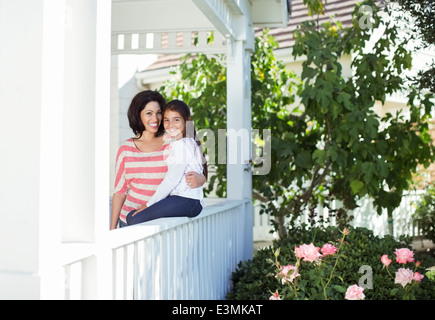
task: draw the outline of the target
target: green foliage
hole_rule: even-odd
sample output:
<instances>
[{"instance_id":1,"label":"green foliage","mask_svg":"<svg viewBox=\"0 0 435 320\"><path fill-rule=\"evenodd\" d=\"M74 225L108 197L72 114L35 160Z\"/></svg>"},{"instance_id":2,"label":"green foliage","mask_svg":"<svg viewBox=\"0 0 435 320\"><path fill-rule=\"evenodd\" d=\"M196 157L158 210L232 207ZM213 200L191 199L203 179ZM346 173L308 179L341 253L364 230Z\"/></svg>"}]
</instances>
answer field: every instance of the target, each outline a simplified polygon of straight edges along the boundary
<instances>
[{"instance_id":1,"label":"green foliage","mask_svg":"<svg viewBox=\"0 0 435 320\"><path fill-rule=\"evenodd\" d=\"M435 185L431 184L426 190L424 195L423 193L421 200L417 203L417 207L413 215L413 224L417 226L421 232L424 237L431 240L435 243Z\"/></svg>"},{"instance_id":2,"label":"green foliage","mask_svg":"<svg viewBox=\"0 0 435 320\"><path fill-rule=\"evenodd\" d=\"M352 26L345 28L338 22L331 21L321 24L315 21L303 22L294 33L296 42L292 51L295 58L304 56L302 76L303 86L300 95L303 121L312 125L304 132L304 139L293 139L293 143L304 148L303 152L296 155L293 168L302 175L296 184L300 187L305 180L310 182L293 194L288 207L290 213L297 214L305 206L310 207L319 202L328 207L332 199L342 200L345 209L355 209L357 199L367 196L372 197L380 213L386 207L390 215L399 204L403 192L408 189L414 172L419 164L427 167L434 158L434 148L430 142L427 120L433 105L433 96L422 94L411 87L408 103L411 116L408 120L400 113L387 115L381 119L374 111L375 101L385 102L386 96L407 88L400 74L411 67L411 54L397 35L398 30L394 22L383 16L372 1L365 1L355 6ZM352 53L352 76L344 77L341 59ZM361 8L370 8L369 23L362 24ZM384 26L381 36L373 38L373 29Z\"/></svg>"},{"instance_id":3,"label":"green foliage","mask_svg":"<svg viewBox=\"0 0 435 320\"><path fill-rule=\"evenodd\" d=\"M416 49L429 50L435 43L435 8L433 0L394 0L391 2L399 4L395 9L398 13L398 20L403 21L406 26L406 36L408 40L416 40ZM419 87L428 89L433 93L435 93L435 60L432 60L431 65L423 68L413 80Z\"/></svg>"},{"instance_id":4,"label":"green foliage","mask_svg":"<svg viewBox=\"0 0 435 320\"><path fill-rule=\"evenodd\" d=\"M359 279L367 274L359 271L362 266L371 266L373 289L365 288L364 293L367 300L396 300L401 298L399 285L394 283L384 268L380 260L381 256L385 254L390 254L398 248L410 248L411 238L402 237L399 241L389 236L381 238L374 235L372 231L364 228L349 228L349 233L346 237L345 244L340 250L344 256L338 262L334 272L337 276L331 278L329 299L344 299L344 293L343 288L359 283ZM329 241L341 238L341 232L337 227L319 228L310 228L303 226L289 229L287 238L275 241L271 247L262 249L255 254L253 259L240 263L232 277L233 283L233 289L226 298L235 300L268 299L277 289L280 294L288 293L288 285L283 285L275 278L276 266L269 260L275 260L275 250L280 250L279 258L281 265L296 263L294 251L295 246L311 242L316 246L320 247ZM316 265L301 261L305 264L300 270L298 299L323 299L320 283L315 282L318 277L314 276ZM435 299L434 283L425 277L415 289L414 299ZM424 274L426 267L435 265L435 259L431 256L424 254L415 259L422 262L418 269L420 273Z\"/></svg>"}]
</instances>

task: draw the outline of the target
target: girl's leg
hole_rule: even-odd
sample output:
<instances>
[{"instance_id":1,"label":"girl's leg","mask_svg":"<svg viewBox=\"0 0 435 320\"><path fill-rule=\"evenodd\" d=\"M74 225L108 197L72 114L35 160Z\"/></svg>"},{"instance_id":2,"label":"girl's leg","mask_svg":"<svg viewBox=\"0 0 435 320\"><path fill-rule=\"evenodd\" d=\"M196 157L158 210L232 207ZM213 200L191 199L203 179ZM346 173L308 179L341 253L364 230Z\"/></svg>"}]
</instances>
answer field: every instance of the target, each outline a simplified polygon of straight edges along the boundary
<instances>
[{"instance_id":1,"label":"girl's leg","mask_svg":"<svg viewBox=\"0 0 435 320\"><path fill-rule=\"evenodd\" d=\"M178 196L170 196L156 203L150 207L140 212L133 216L134 211L130 212L127 216L127 224L132 225L152 220L161 218L178 217L195 217L202 211L202 207L199 200L192 199Z\"/></svg>"}]
</instances>

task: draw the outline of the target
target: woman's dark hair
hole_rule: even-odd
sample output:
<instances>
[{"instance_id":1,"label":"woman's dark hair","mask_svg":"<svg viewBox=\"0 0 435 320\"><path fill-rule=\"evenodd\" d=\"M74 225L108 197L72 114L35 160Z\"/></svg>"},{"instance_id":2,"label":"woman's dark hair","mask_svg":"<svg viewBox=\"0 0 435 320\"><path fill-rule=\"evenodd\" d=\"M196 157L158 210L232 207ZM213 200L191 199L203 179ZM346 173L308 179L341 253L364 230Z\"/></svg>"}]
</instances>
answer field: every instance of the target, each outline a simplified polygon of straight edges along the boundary
<instances>
[{"instance_id":1,"label":"woman's dark hair","mask_svg":"<svg viewBox=\"0 0 435 320\"><path fill-rule=\"evenodd\" d=\"M194 139L199 147L202 154L203 172L204 176L208 179L208 172L207 163L203 149L200 141L196 132L195 128L193 126L193 130L189 130L187 123L193 123L190 118L191 116L190 110L186 103L180 100L171 100L164 108L164 112L168 111L174 111L179 113L183 118L186 124L186 136Z\"/></svg>"},{"instance_id":2,"label":"woman's dark hair","mask_svg":"<svg viewBox=\"0 0 435 320\"><path fill-rule=\"evenodd\" d=\"M156 91L149 90L145 90L137 94L132 100L127 113L130 128L132 129L135 135L139 135L139 139L142 135L143 131L145 131L145 127L141 119L141 115L140 115L142 111L148 103L154 101L158 103L163 113L166 102L164 98L161 94ZM161 136L164 132L163 122L161 122L158 129L157 133L155 135L156 137Z\"/></svg>"}]
</instances>

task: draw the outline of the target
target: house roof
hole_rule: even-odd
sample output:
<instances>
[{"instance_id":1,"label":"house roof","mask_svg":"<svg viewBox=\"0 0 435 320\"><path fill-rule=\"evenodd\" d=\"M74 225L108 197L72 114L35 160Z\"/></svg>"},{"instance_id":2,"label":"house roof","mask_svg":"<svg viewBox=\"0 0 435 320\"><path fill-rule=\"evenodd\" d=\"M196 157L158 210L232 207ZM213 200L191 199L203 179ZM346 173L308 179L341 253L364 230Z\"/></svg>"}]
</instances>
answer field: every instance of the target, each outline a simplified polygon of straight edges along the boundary
<instances>
[{"instance_id":1,"label":"house roof","mask_svg":"<svg viewBox=\"0 0 435 320\"><path fill-rule=\"evenodd\" d=\"M292 11L287 27L270 29L269 34L275 37L275 38L279 43L279 48L285 48L292 47L294 44L293 33L302 22L309 20L317 20L317 16L309 17L307 7L303 4L303 0L292 0ZM343 28L351 24L351 16L357 0L328 0L324 8L325 15L319 17L319 22L323 23L327 21L332 17L334 17L343 24ZM257 30L257 34L261 32L261 30Z\"/></svg>"},{"instance_id":2,"label":"house roof","mask_svg":"<svg viewBox=\"0 0 435 320\"><path fill-rule=\"evenodd\" d=\"M317 20L321 23L325 22L333 17L342 22L343 27L349 26L351 23L351 16L357 0L328 0L324 8L325 15L319 17L315 16L309 17L307 7L303 4L303 0L292 0L292 12L288 23L286 27L270 28L269 34L276 38L279 44L279 49L288 48L294 46L293 32L297 27L301 23L308 20ZM148 67L145 71L160 69L175 66L181 63L180 58L186 54L161 54L153 64ZM256 28L256 34L259 35L264 30L260 28Z\"/></svg>"}]
</instances>

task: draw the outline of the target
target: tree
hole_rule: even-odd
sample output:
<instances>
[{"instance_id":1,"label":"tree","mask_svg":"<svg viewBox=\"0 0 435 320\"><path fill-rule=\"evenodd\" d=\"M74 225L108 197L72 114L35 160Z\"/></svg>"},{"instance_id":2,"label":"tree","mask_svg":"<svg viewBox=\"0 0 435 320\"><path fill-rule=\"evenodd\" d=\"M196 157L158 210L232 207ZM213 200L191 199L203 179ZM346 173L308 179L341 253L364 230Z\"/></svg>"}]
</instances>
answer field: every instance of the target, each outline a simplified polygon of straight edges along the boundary
<instances>
[{"instance_id":1,"label":"tree","mask_svg":"<svg viewBox=\"0 0 435 320\"><path fill-rule=\"evenodd\" d=\"M316 147L306 151L305 165L314 168L303 179L310 181L308 188L301 188L292 200L292 207L297 209L307 203L316 203L317 199L327 206L331 199L343 200L344 209L352 209L356 207L356 199L367 196L372 197L379 213L386 207L391 221L393 210L399 206L403 192L408 189L414 172L419 164L427 167L434 158L434 148L431 143L427 121L433 104L433 95L423 95L418 89L406 87L406 81L401 76L402 72L411 67L411 53L405 49L405 42L400 42L397 25L391 20L371 1L365 1L355 7L352 26L343 28L339 22L328 22L321 25L315 21L302 23L295 33L296 42L293 49L294 58L305 55L307 59L303 63L302 79L304 83L301 95L305 121L313 123L312 129L306 134L318 137ZM409 99L410 119L406 119L402 114L388 114L382 119L372 111L376 100L384 103L387 95L409 89ZM342 67L339 60L342 56L352 54L352 76L346 80L342 74ZM375 41L370 50L369 41ZM323 190L323 194L314 193Z\"/></svg>"},{"instance_id":2,"label":"tree","mask_svg":"<svg viewBox=\"0 0 435 320\"><path fill-rule=\"evenodd\" d=\"M399 4L393 8L398 14L396 19L405 23L406 27L406 32L405 34L408 40L418 40L418 48L428 48L435 45L435 2L432 0L394 0L391 2ZM420 70L417 77L413 81L418 83L421 89L427 88L433 93L435 93L435 61L432 61L432 64L425 70Z\"/></svg>"},{"instance_id":3,"label":"tree","mask_svg":"<svg viewBox=\"0 0 435 320\"><path fill-rule=\"evenodd\" d=\"M423 95L418 88L407 88L401 73L411 67L411 55L397 35L397 26L383 17L373 1L365 1L355 7L352 26L345 28L338 22L331 21L321 24L315 21L308 21L301 24L294 34L296 41L292 51L295 57L305 56L300 82L293 73L286 71L282 63L276 60L273 53L276 44L267 33L256 39L256 49L251 59L253 129L272 129L271 156L274 167L268 175L253 177L254 198L261 201L262 211L276 216L275 225L281 238L285 237L284 217L297 218L307 208L310 212L311 220L314 224L317 204L330 207L333 200L341 200L344 206L335 212L340 224L347 224L351 218L346 216L348 210L356 208L358 199L368 196L372 198L380 213L386 207L391 220L393 210L399 205L402 194L409 186L418 165L428 166L434 158L434 148L431 143L427 122L433 103L433 96L429 94ZM186 100L193 109L195 122L199 128L225 128L225 68L222 57L209 57L199 55L189 63L187 59L180 67L179 77L162 88L171 98L175 97ZM409 119L400 113L387 115L381 118L372 110L376 101L385 102L387 95L404 89L409 89ZM211 180L212 187L217 182L217 194L225 196L225 166L217 164L215 176ZM353 75L348 78L343 77L340 58L351 53ZM321 15L322 7L318 0L309 0L310 12ZM383 30L370 50L368 45L375 31L383 23ZM260 144L265 142L258 138Z\"/></svg>"}]
</instances>

